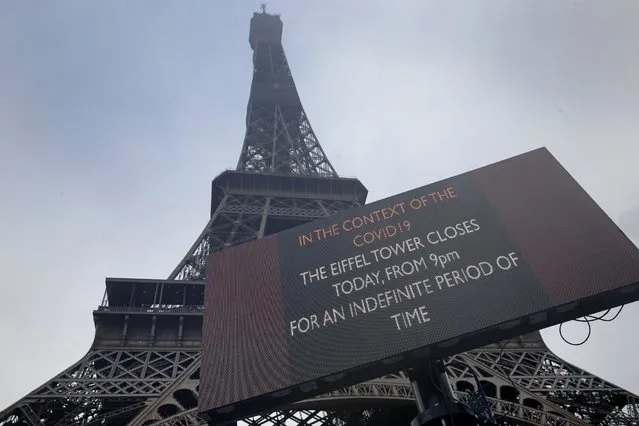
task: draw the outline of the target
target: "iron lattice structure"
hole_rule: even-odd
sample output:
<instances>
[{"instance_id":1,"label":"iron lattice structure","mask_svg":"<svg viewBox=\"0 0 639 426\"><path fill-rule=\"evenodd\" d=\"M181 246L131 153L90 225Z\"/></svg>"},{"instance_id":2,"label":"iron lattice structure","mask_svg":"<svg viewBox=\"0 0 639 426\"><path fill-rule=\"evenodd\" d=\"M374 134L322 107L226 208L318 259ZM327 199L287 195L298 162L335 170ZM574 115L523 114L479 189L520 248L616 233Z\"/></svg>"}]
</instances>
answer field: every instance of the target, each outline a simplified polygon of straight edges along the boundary
<instances>
[{"instance_id":1,"label":"iron lattice structure","mask_svg":"<svg viewBox=\"0 0 639 426\"><path fill-rule=\"evenodd\" d=\"M282 23L277 15L255 13L251 22L250 43L254 53L254 75L247 116L245 141L236 170L224 172L213 181L211 217L198 239L166 280L107 279L104 300L94 312L95 337L89 351L77 362L0 413L0 425L201 425L197 412L206 256L211 253L365 203L366 190L358 180L339 178L316 139L302 106L281 45ZM477 386L474 371L500 425L629 425L639 423L638 397L552 355L537 332L503 343L491 345L454 356L447 373L457 397L464 402ZM405 375L398 373L313 398L242 422L249 425L406 425L415 414L411 387Z\"/></svg>"}]
</instances>

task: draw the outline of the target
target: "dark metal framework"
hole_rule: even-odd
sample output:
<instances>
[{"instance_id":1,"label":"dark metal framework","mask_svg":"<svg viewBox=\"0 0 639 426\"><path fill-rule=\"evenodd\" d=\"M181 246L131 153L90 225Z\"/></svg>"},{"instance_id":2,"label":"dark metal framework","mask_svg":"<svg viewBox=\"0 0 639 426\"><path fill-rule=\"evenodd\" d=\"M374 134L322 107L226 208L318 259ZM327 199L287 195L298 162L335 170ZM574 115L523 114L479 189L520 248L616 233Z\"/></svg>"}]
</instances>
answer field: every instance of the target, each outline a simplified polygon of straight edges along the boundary
<instances>
[{"instance_id":1,"label":"dark metal framework","mask_svg":"<svg viewBox=\"0 0 639 426\"><path fill-rule=\"evenodd\" d=\"M302 107L281 44L282 23L277 15L255 13L251 22L250 42L254 52L254 75L247 115L247 131L237 170L224 172L213 181L211 217L192 247L166 280L107 279L104 300L94 312L95 337L86 356L0 413L0 425L201 425L197 410L206 257L209 253L239 244L365 203L367 191L358 180L339 178L318 143ZM466 401L479 382L500 425L626 425L639 424L638 397L566 362L551 353L536 332L507 342L491 345L451 357L447 374L457 399ZM410 383L402 372L346 388L245 420L247 425L386 425L407 424L416 415Z\"/></svg>"},{"instance_id":2,"label":"dark metal framework","mask_svg":"<svg viewBox=\"0 0 639 426\"><path fill-rule=\"evenodd\" d=\"M253 51L254 72L246 120L246 135L237 168L238 171L253 172L266 172L286 174L337 177L337 174L322 149L312 129L301 103L281 42L283 24L277 15L255 14L251 22L249 41Z\"/></svg>"}]
</instances>

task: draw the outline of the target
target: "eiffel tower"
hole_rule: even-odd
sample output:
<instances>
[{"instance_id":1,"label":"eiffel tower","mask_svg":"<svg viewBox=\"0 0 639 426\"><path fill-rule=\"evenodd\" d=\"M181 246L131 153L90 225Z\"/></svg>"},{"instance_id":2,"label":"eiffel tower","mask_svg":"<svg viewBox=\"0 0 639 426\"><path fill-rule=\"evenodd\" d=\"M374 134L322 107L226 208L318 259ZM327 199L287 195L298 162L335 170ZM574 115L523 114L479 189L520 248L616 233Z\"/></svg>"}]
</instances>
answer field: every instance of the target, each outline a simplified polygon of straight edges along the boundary
<instances>
[{"instance_id":1,"label":"eiffel tower","mask_svg":"<svg viewBox=\"0 0 639 426\"><path fill-rule=\"evenodd\" d=\"M254 73L247 112L244 144L235 171L225 171L213 180L210 219L188 252L167 279L106 279L106 291L101 304L94 312L95 336L88 352L80 360L0 413L0 425L204 425L197 412L202 331L205 261L209 253L252 240L365 203L367 191L358 180L339 177L318 142L302 106L281 42L282 20L262 10L251 18L249 39L253 54ZM504 425L639 425L638 397L555 356L546 346L537 332L456 355L448 360L447 375L457 400L467 401L472 392L482 388L497 421ZM406 376L401 372L309 399L241 422L250 425L407 425L416 413L411 386Z\"/></svg>"}]
</instances>

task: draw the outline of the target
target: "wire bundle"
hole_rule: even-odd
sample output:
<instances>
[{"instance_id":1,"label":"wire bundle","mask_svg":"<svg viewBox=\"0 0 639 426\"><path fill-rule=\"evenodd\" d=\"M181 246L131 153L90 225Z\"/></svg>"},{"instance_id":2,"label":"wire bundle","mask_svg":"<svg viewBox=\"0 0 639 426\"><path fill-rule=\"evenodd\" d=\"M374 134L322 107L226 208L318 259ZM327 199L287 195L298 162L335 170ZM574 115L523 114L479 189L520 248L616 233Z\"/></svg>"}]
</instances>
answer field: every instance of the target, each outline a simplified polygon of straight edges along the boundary
<instances>
[{"instance_id":1,"label":"wire bundle","mask_svg":"<svg viewBox=\"0 0 639 426\"><path fill-rule=\"evenodd\" d=\"M601 316L590 315L580 318L575 319L574 321L579 322L586 323L588 330L586 337L581 341L576 343L572 342L565 338L564 333L563 335L562 326L566 323L561 323L559 326L559 334L563 341L568 344L574 346L580 346L587 342L590 337L592 332L592 328L591 323L598 321L610 322L616 319L619 315L625 305L621 305L615 315L611 318L605 318L611 312L612 308L607 310Z\"/></svg>"}]
</instances>

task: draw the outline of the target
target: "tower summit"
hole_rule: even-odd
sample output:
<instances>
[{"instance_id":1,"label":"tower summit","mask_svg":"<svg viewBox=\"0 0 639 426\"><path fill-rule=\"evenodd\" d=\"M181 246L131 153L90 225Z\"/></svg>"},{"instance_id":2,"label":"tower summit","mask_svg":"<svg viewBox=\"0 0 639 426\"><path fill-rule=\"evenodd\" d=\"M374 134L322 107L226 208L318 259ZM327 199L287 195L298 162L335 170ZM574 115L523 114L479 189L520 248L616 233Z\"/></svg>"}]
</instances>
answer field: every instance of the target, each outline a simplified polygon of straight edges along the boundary
<instances>
[{"instance_id":1,"label":"tower summit","mask_svg":"<svg viewBox=\"0 0 639 426\"><path fill-rule=\"evenodd\" d=\"M253 62L254 72L246 118L246 135L237 167L237 171L252 171L281 174L337 177L337 174L320 145L312 129L301 102L283 49L282 40L283 23L278 15L267 14L264 7L262 13L254 13L250 23L249 42L253 52Z\"/></svg>"},{"instance_id":2,"label":"tower summit","mask_svg":"<svg viewBox=\"0 0 639 426\"><path fill-rule=\"evenodd\" d=\"M223 172L212 181L210 218L200 235L167 279L107 278L104 298L93 314L96 334L86 354L69 367L0 413L0 425L136 425L203 425L198 409L204 295L205 261L209 253L269 235L365 203L367 191L357 179L339 178L316 138L301 103L282 45L282 20L262 9L251 18L249 35L254 71L246 117L246 133L236 170ZM476 389L475 373L497 418L509 424L570 425L598 424L627 425L639 419L639 413L620 410L637 399L634 395L559 359L548 350L537 332L502 344L496 344L453 356L447 374L457 398L466 401L468 390ZM400 373L303 401L280 412L265 413L246 422L252 425L288 424L321 425L407 425L416 413L410 382Z\"/></svg>"}]
</instances>

